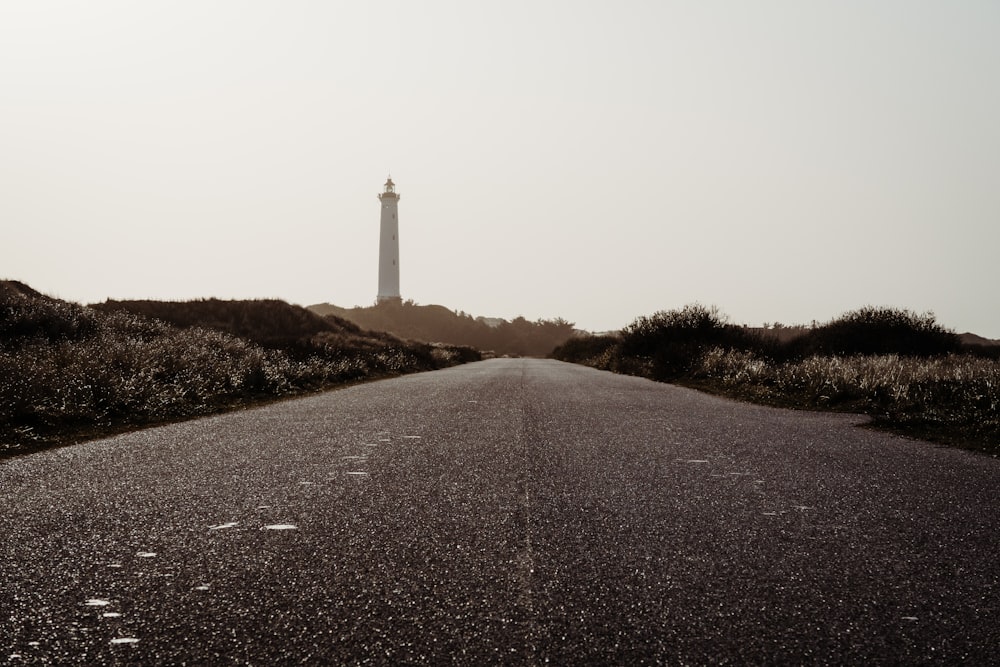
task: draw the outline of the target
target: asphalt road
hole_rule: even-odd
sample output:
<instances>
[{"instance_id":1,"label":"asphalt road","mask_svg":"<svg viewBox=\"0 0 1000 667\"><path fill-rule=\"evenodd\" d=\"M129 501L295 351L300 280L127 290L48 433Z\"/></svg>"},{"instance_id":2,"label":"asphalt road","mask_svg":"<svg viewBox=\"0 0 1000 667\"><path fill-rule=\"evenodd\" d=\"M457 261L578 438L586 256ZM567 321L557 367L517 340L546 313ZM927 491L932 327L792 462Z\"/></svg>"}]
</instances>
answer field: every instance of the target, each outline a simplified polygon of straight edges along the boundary
<instances>
[{"instance_id":1,"label":"asphalt road","mask_svg":"<svg viewBox=\"0 0 1000 667\"><path fill-rule=\"evenodd\" d=\"M745 664L1000 664L1000 461L858 428L858 417L775 410L732 402L676 387L543 360L494 360L442 371L408 376L0 462L0 664Z\"/></svg>"}]
</instances>

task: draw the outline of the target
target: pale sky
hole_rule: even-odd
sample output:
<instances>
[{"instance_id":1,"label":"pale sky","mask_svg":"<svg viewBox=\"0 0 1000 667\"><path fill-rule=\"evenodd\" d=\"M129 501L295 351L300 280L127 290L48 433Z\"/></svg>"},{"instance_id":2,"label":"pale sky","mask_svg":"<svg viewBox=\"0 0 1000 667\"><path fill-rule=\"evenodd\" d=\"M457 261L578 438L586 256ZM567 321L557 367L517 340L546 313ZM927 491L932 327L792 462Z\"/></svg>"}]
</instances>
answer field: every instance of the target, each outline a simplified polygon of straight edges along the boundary
<instances>
[{"instance_id":1,"label":"pale sky","mask_svg":"<svg viewBox=\"0 0 1000 667\"><path fill-rule=\"evenodd\" d=\"M993 0L769 0L447 1L145 0L2 0L0 12L0 278L18 279L43 292L83 303L115 299L280 298L296 304L371 305L377 293L379 193L390 170L399 192L402 297L485 316L568 319L589 330L619 329L636 317L694 302L717 306L739 324L820 322L868 304L934 311L944 326L1000 339L1000 3Z\"/></svg>"}]
</instances>

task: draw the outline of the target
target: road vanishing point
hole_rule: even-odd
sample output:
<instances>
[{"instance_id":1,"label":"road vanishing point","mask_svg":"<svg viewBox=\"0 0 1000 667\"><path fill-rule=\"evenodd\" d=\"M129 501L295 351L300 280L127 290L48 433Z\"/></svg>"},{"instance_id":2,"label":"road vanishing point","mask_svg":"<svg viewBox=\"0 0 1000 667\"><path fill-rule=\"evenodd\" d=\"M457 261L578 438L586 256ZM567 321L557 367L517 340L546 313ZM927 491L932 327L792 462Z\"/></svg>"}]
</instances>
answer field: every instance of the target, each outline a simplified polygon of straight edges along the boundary
<instances>
[{"instance_id":1,"label":"road vanishing point","mask_svg":"<svg viewBox=\"0 0 1000 667\"><path fill-rule=\"evenodd\" d=\"M781 410L744 404L677 387L548 360L499 359L367 384L0 461L0 664L113 665L580 664L998 664L1000 640L1000 463L997 459L859 428L862 416Z\"/></svg>"}]
</instances>

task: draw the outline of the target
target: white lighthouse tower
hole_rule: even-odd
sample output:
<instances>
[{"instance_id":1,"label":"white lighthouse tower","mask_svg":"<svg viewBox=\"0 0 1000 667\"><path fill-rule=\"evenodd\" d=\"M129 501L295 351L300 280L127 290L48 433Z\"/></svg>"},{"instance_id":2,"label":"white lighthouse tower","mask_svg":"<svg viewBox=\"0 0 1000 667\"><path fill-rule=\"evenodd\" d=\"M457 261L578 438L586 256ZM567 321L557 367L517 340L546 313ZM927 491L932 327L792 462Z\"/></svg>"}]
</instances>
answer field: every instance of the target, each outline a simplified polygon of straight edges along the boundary
<instances>
[{"instance_id":1,"label":"white lighthouse tower","mask_svg":"<svg viewBox=\"0 0 1000 667\"><path fill-rule=\"evenodd\" d=\"M389 176L384 186L384 192L378 195L381 205L379 272L377 303L389 301L400 301L398 221L398 204L399 196L395 191L395 185Z\"/></svg>"}]
</instances>

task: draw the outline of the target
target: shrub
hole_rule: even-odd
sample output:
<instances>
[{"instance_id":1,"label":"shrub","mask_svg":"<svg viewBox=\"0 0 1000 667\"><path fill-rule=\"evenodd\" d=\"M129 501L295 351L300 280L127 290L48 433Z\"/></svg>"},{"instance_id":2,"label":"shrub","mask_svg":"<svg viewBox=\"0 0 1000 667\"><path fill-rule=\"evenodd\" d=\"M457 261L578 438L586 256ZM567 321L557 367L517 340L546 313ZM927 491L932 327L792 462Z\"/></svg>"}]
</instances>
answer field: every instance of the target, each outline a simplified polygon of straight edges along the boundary
<instances>
[{"instance_id":1,"label":"shrub","mask_svg":"<svg viewBox=\"0 0 1000 667\"><path fill-rule=\"evenodd\" d=\"M620 363L628 364L637 360L646 360L652 378L659 380L676 379L691 371L704 352L714 347L721 347L725 349L751 349L764 347L765 342L742 327L734 326L714 307L707 307L700 304L690 304L679 310L661 311L651 316L638 318L623 330L619 347Z\"/></svg>"},{"instance_id":2,"label":"shrub","mask_svg":"<svg viewBox=\"0 0 1000 667\"><path fill-rule=\"evenodd\" d=\"M751 353L716 348L707 353L690 376L702 386L715 386L741 397L804 408L833 408L866 413L879 423L914 434L958 443L996 453L1000 443L1000 361L965 355L925 357L895 355L813 356L798 361L779 363L761 358Z\"/></svg>"},{"instance_id":3,"label":"shrub","mask_svg":"<svg viewBox=\"0 0 1000 667\"><path fill-rule=\"evenodd\" d=\"M601 368L608 368L612 352L619 343L619 337L614 335L582 335L572 337L554 349L550 354L551 358L569 362L585 364Z\"/></svg>"},{"instance_id":4,"label":"shrub","mask_svg":"<svg viewBox=\"0 0 1000 667\"><path fill-rule=\"evenodd\" d=\"M715 309L697 305L638 318L618 336L571 340L552 353L556 358L654 379L677 381L747 399L786 406L846 410L868 413L877 423L905 433L1000 454L1000 360L981 354L959 354L959 337L937 324L930 313L918 315L906 310L866 307L784 342L777 336L765 337L731 325Z\"/></svg>"},{"instance_id":5,"label":"shrub","mask_svg":"<svg viewBox=\"0 0 1000 667\"><path fill-rule=\"evenodd\" d=\"M475 359L478 353L468 348L426 345L401 341L390 335L362 333L355 325L320 318L306 310L278 302L224 302L213 300L159 307L155 302L117 302L98 310L45 297L20 284L0 281L0 454L76 432L98 432L109 425L144 424L211 413L230 406L356 380L431 369ZM140 311L167 313L184 322L183 328L131 312L132 304ZM257 341L232 334L236 328L262 339ZM203 323L215 323L219 329L206 328Z\"/></svg>"},{"instance_id":6,"label":"shrub","mask_svg":"<svg viewBox=\"0 0 1000 667\"><path fill-rule=\"evenodd\" d=\"M355 325L336 317L323 318L305 308L294 306L279 300L235 300L202 299L182 302L150 301L108 301L92 306L96 310L107 313L127 312L147 318L157 319L181 328L196 327L216 329L270 348L281 348L322 332L343 333L360 333Z\"/></svg>"},{"instance_id":7,"label":"shrub","mask_svg":"<svg viewBox=\"0 0 1000 667\"><path fill-rule=\"evenodd\" d=\"M15 347L36 340L53 342L61 340L78 340L93 334L97 328L97 317L91 310L79 305L45 297L19 283L5 281L0 286L0 345Z\"/></svg>"},{"instance_id":8,"label":"shrub","mask_svg":"<svg viewBox=\"0 0 1000 667\"><path fill-rule=\"evenodd\" d=\"M846 356L853 355L894 354L925 357L951 353L960 350L960 341L955 333L937 324L933 313L916 314L908 310L883 307L879 308L868 306L846 314L809 332L797 342L801 356L817 354Z\"/></svg>"}]
</instances>

